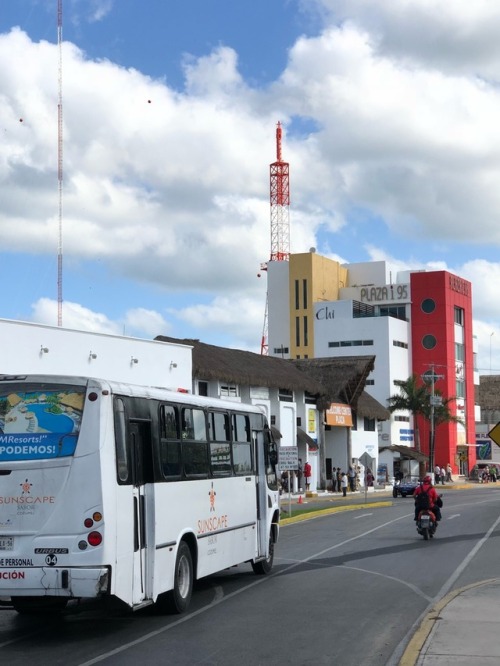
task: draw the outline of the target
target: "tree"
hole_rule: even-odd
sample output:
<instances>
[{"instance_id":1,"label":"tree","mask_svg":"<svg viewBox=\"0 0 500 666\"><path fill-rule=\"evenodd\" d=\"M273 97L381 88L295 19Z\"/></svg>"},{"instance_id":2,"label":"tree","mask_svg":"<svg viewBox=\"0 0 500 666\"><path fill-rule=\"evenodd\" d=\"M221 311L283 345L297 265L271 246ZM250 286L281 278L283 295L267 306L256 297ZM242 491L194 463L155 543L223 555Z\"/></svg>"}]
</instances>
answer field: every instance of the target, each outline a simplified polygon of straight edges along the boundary
<instances>
[{"instance_id":1,"label":"tree","mask_svg":"<svg viewBox=\"0 0 500 666\"><path fill-rule=\"evenodd\" d=\"M439 390L433 391L432 383L422 381L416 374L412 374L408 379L399 384L400 392L388 398L388 410L392 413L396 411L408 411L413 415L415 438L415 447L417 451L421 451L418 423L418 416L427 420L433 425L432 430L443 423L452 422L463 424L463 420L453 414L450 408L450 404L455 401L455 397L444 398ZM429 452L429 464L432 471L434 464L434 441L430 441ZM431 405L431 395L440 398L439 404ZM421 474L425 470L420 470Z\"/></svg>"},{"instance_id":2,"label":"tree","mask_svg":"<svg viewBox=\"0 0 500 666\"><path fill-rule=\"evenodd\" d=\"M429 457L429 466L432 471L434 468L435 442L434 440L436 428L441 424L450 422L459 423L465 426L463 419L455 415L451 412L450 405L457 399L453 397L444 398L439 390L435 390L434 394L438 401L433 407L430 399L422 415L432 423L430 434Z\"/></svg>"},{"instance_id":3,"label":"tree","mask_svg":"<svg viewBox=\"0 0 500 666\"><path fill-rule=\"evenodd\" d=\"M392 413L396 411L407 411L411 413L413 417L415 434L415 447L417 451L421 451L420 442L420 436L416 417L420 415L426 416L426 410L429 405L429 393L428 388L419 378L416 374L412 374L407 380L401 382L399 385L400 393L388 397L388 410Z\"/></svg>"}]
</instances>

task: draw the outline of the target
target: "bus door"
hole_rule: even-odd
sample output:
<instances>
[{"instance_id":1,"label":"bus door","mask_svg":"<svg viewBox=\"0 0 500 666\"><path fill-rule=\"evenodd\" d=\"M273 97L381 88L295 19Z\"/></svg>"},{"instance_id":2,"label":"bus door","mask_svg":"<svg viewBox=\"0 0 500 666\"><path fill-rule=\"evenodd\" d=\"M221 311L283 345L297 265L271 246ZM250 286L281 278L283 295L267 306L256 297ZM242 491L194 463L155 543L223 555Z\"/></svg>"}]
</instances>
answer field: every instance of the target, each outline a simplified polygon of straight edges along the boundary
<instances>
[{"instance_id":1,"label":"bus door","mask_svg":"<svg viewBox=\"0 0 500 666\"><path fill-rule=\"evenodd\" d=\"M154 548L153 538L154 532L153 499L147 495L154 492L154 485L152 448L150 423L146 421L136 421L130 420L129 425L130 447L132 464L134 528L133 586L132 595L133 605L138 604L152 597L152 579L153 563L148 555L149 549Z\"/></svg>"},{"instance_id":2,"label":"bus door","mask_svg":"<svg viewBox=\"0 0 500 666\"><path fill-rule=\"evenodd\" d=\"M254 431L256 473L257 511L257 553L259 557L266 557L269 540L270 527L267 515L268 494L266 474L266 464L264 442L264 435L262 431Z\"/></svg>"}]
</instances>

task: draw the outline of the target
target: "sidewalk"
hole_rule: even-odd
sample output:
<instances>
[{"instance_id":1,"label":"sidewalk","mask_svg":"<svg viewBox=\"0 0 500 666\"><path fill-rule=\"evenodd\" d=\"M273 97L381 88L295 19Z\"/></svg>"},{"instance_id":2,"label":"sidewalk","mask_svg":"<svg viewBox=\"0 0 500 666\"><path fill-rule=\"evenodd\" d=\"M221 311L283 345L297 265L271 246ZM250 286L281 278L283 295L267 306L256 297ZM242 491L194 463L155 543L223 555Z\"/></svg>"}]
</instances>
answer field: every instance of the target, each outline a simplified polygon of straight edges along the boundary
<instances>
[{"instance_id":1,"label":"sidewalk","mask_svg":"<svg viewBox=\"0 0 500 666\"><path fill-rule=\"evenodd\" d=\"M438 602L424 619L408 645L400 662L400 666L484 666L500 664L500 577L471 585L451 593Z\"/></svg>"},{"instance_id":2,"label":"sidewalk","mask_svg":"<svg viewBox=\"0 0 500 666\"><path fill-rule=\"evenodd\" d=\"M476 583L451 592L436 603L424 617L407 646L399 662L399 666L500 666L500 577ZM320 515L324 512L359 509L365 500L365 493L363 489L343 497L341 493L320 492L313 498L302 495L302 502L318 509L317 514ZM391 487L368 492L366 498L374 505L382 506L396 502L405 502L412 497L393 499ZM456 489L498 487L496 483L480 484L476 481L459 480L438 487L440 492ZM299 502L299 494L292 496L291 500L296 510ZM284 523L293 522L303 517L285 518ZM282 507L288 500L288 495L281 495Z\"/></svg>"}]
</instances>

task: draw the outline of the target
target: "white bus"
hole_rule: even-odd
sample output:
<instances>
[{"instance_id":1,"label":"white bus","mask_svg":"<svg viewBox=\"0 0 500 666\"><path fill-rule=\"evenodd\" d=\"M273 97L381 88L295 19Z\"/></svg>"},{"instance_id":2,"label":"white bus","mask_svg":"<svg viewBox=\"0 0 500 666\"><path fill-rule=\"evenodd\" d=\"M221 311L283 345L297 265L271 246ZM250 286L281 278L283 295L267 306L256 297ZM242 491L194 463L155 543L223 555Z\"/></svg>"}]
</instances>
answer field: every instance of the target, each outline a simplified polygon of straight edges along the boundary
<instances>
[{"instance_id":1,"label":"white bus","mask_svg":"<svg viewBox=\"0 0 500 666\"><path fill-rule=\"evenodd\" d=\"M187 610L195 580L244 562L250 562L257 575L270 572L279 529L279 497L276 474L277 451L265 417L258 407L158 388L145 387L84 377L34 376L0 376L0 598L8 598L20 614L62 610L69 600L116 598L134 610L153 603L177 613Z\"/></svg>"}]
</instances>

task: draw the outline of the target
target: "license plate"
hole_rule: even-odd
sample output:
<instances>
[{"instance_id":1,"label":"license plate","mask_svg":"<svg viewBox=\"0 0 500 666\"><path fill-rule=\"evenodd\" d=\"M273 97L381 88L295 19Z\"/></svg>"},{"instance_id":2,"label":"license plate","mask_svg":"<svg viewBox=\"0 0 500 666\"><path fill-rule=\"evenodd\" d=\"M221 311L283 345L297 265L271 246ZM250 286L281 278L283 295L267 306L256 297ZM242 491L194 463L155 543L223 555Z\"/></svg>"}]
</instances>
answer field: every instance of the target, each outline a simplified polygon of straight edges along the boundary
<instances>
[{"instance_id":1,"label":"license plate","mask_svg":"<svg viewBox=\"0 0 500 666\"><path fill-rule=\"evenodd\" d=\"M13 550L14 546L14 537L10 536L0 536L0 551L9 551Z\"/></svg>"}]
</instances>

